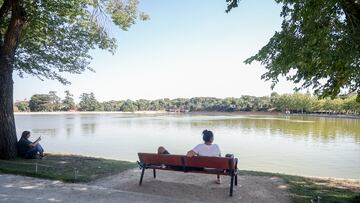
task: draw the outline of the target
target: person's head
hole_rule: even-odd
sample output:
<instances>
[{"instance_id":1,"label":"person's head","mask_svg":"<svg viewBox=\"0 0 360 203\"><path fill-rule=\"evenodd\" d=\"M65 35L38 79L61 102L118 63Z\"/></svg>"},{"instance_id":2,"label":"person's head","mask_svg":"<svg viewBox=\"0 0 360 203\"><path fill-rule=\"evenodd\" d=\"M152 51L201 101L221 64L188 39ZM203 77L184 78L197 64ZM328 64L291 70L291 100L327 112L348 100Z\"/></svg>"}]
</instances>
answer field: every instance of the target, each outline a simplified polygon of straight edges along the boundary
<instances>
[{"instance_id":1,"label":"person's head","mask_svg":"<svg viewBox=\"0 0 360 203\"><path fill-rule=\"evenodd\" d=\"M213 132L208 130L205 130L202 132L203 136L203 141L206 143L211 144L213 142L214 138Z\"/></svg>"},{"instance_id":2,"label":"person's head","mask_svg":"<svg viewBox=\"0 0 360 203\"><path fill-rule=\"evenodd\" d=\"M30 136L30 131L23 131L22 136L21 134L21 138L23 138L28 139Z\"/></svg>"}]
</instances>

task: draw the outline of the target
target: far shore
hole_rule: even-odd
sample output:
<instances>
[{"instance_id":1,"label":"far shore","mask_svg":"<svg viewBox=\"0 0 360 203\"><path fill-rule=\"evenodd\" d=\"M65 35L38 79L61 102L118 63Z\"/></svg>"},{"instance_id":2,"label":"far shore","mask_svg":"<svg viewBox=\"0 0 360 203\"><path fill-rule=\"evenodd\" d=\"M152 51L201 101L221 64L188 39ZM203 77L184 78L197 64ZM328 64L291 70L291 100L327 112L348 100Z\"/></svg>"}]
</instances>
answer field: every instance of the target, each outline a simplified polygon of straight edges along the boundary
<instances>
[{"instance_id":1,"label":"far shore","mask_svg":"<svg viewBox=\"0 0 360 203\"><path fill-rule=\"evenodd\" d=\"M338 114L330 114L322 113L324 114L314 113L307 113L309 114L294 113L286 114L282 112L271 111L273 112L263 111L256 112L250 111L225 112L200 111L192 112L185 112L187 113L179 112L157 111L137 111L133 112L113 111L67 111L69 112L62 111L57 112L14 112L15 115L61 115L84 114L150 114L148 115L155 114L194 114L192 115L200 114L217 115L221 114L232 115L237 115L260 116L296 116L315 117L338 118L360 119L360 115Z\"/></svg>"},{"instance_id":2,"label":"far shore","mask_svg":"<svg viewBox=\"0 0 360 203\"><path fill-rule=\"evenodd\" d=\"M68 112L63 111L59 111L57 112L14 112L15 115L52 115L71 114L158 114L169 113L171 112L161 111L138 111L132 112L114 111L66 111Z\"/></svg>"}]
</instances>

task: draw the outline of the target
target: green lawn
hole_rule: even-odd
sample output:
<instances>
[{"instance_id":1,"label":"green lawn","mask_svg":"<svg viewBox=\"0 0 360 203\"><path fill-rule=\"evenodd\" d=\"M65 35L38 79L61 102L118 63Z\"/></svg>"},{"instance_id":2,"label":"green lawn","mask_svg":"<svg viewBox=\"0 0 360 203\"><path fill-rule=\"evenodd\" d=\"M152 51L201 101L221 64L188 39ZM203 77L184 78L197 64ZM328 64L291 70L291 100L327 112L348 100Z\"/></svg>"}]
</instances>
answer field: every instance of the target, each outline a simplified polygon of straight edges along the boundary
<instances>
[{"instance_id":1,"label":"green lawn","mask_svg":"<svg viewBox=\"0 0 360 203\"><path fill-rule=\"evenodd\" d=\"M360 181L333 180L321 178L313 178L282 174L276 173L272 173L252 171L245 171L241 170L240 175L272 176L283 178L289 186L289 190L292 195L292 199L294 203L310 203L315 197L320 197L320 203L360 203L360 188L359 190ZM358 187L351 187L351 184L356 184Z\"/></svg>"},{"instance_id":2,"label":"green lawn","mask_svg":"<svg viewBox=\"0 0 360 203\"><path fill-rule=\"evenodd\" d=\"M66 182L87 182L104 177L119 173L128 169L136 167L136 163L131 162L81 156L73 155L55 155L51 154L41 160L32 160L16 159L8 161L0 160L0 172L13 174L17 174L42 178L58 180ZM355 202L360 203L360 181L352 182L344 180L334 180L311 178L273 173L239 170L240 175L273 176L279 177L285 180L289 186L289 190L295 203L310 203L311 200L319 196L321 198L320 202L332 202L340 203L344 202L355 203ZM358 185L355 187L351 187L352 184Z\"/></svg>"},{"instance_id":3,"label":"green lawn","mask_svg":"<svg viewBox=\"0 0 360 203\"><path fill-rule=\"evenodd\" d=\"M136 167L136 163L131 162L89 157L74 155L49 155L41 160L32 160L20 159L20 158L9 161L0 160L0 172L30 176L49 179L60 180L66 182L88 182L103 177L119 173L125 170Z\"/></svg>"}]
</instances>

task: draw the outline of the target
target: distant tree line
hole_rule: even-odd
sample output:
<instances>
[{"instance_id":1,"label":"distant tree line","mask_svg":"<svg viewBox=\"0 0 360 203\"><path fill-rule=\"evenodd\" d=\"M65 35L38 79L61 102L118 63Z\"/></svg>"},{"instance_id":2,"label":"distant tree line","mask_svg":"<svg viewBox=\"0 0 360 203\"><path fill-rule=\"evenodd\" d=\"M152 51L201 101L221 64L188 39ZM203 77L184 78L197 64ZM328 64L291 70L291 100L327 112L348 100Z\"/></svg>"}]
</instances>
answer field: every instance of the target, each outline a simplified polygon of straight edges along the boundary
<instances>
[{"instance_id":1,"label":"distant tree line","mask_svg":"<svg viewBox=\"0 0 360 203\"><path fill-rule=\"evenodd\" d=\"M14 111L25 112L44 112L67 111L120 111L124 112L145 111L195 112L203 111L210 112L227 112L250 111L273 111L297 113L317 113L340 114L360 114L360 103L356 102L356 95L352 95L342 96L334 99L326 98L321 99L308 93L304 94L300 93L286 94L280 95L275 92L268 96L257 97L245 95L238 98L230 97L224 99L212 97L203 97L185 98L148 100L144 99L140 99L135 101L129 100L123 100L115 101L115 100L100 102L96 99L94 93L83 93L80 97L80 102L76 104L72 95L69 91L65 91L65 98L63 99L57 96L55 91L51 91L47 94L36 94L32 96L30 100L19 101L15 102Z\"/></svg>"}]
</instances>

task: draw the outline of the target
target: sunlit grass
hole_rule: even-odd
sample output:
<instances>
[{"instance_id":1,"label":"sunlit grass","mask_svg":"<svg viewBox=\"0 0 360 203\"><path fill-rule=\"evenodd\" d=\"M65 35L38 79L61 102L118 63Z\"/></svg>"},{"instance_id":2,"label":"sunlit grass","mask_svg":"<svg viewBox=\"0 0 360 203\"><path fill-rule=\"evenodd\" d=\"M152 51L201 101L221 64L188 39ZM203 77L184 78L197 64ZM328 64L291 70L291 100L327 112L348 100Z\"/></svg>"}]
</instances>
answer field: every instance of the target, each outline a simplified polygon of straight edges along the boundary
<instances>
[{"instance_id":1,"label":"sunlit grass","mask_svg":"<svg viewBox=\"0 0 360 203\"><path fill-rule=\"evenodd\" d=\"M292 199L294 203L308 203L312 200L317 203L317 198L320 198L320 202L332 203L346 203L344 202L353 203L360 203L360 192L359 188L355 189L351 188L346 188L334 185L331 184L332 180L297 176L292 175L288 175L276 173L272 173L252 171L245 171L241 170L239 175L245 175L268 176L275 176L284 179L289 186L289 192L291 193Z\"/></svg>"},{"instance_id":2,"label":"sunlit grass","mask_svg":"<svg viewBox=\"0 0 360 203\"><path fill-rule=\"evenodd\" d=\"M132 162L113 160L99 158L87 157L75 155L49 155L41 160L28 160L19 158L8 161L0 160L0 172L23 175L42 178L60 180L66 182L88 182L103 177L119 173L130 168L134 168L136 164Z\"/></svg>"}]
</instances>

